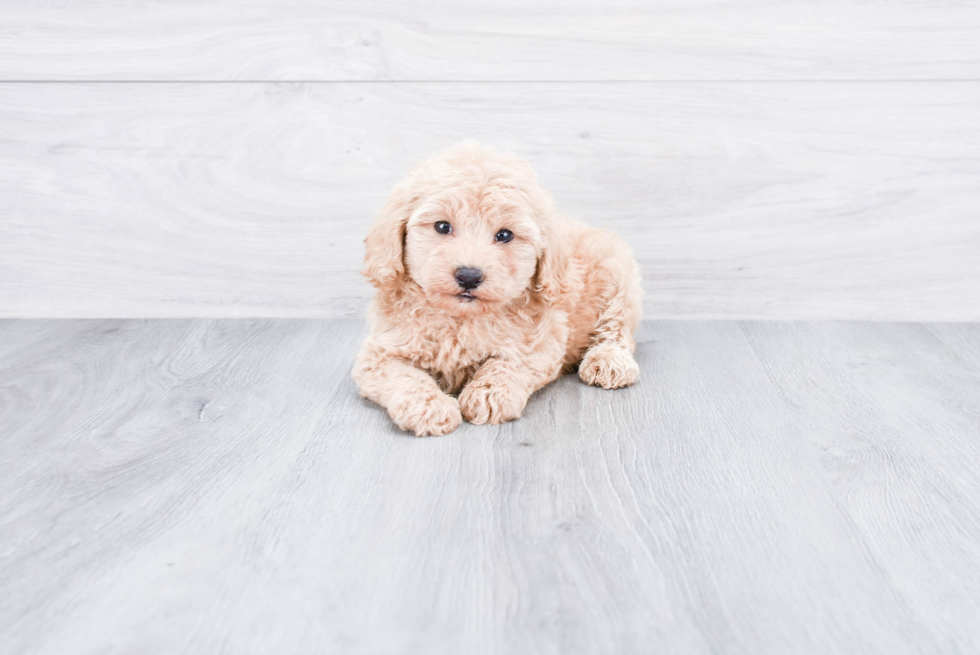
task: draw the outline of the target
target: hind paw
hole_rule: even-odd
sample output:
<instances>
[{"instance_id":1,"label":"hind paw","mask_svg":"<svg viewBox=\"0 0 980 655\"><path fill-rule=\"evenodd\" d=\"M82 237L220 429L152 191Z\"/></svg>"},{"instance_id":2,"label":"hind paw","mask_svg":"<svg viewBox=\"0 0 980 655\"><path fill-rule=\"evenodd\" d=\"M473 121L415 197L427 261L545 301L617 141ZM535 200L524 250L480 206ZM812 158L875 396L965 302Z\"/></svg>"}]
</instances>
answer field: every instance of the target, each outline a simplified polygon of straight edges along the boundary
<instances>
[{"instance_id":1,"label":"hind paw","mask_svg":"<svg viewBox=\"0 0 980 655\"><path fill-rule=\"evenodd\" d=\"M585 383L608 389L613 389L627 386L635 383L639 376L639 368L632 354L626 349L616 344L605 343L595 345L587 351L579 367L579 376Z\"/></svg>"}]
</instances>

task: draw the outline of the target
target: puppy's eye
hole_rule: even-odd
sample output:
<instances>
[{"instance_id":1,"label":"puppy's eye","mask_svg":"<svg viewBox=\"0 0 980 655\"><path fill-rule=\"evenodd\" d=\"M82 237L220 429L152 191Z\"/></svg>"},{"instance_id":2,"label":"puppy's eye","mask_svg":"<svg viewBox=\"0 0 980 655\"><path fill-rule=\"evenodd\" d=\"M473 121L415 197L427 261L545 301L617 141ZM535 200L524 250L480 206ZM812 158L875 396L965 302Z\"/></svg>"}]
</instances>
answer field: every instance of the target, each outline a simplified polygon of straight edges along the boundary
<instances>
[{"instance_id":1,"label":"puppy's eye","mask_svg":"<svg viewBox=\"0 0 980 655\"><path fill-rule=\"evenodd\" d=\"M509 230L505 229L501 229L496 233L495 237L495 241L502 243L505 243L509 242L514 238L514 234Z\"/></svg>"},{"instance_id":2,"label":"puppy's eye","mask_svg":"<svg viewBox=\"0 0 980 655\"><path fill-rule=\"evenodd\" d=\"M439 233L444 235L452 233L452 227L450 223L445 221L439 221L434 224L435 230Z\"/></svg>"}]
</instances>

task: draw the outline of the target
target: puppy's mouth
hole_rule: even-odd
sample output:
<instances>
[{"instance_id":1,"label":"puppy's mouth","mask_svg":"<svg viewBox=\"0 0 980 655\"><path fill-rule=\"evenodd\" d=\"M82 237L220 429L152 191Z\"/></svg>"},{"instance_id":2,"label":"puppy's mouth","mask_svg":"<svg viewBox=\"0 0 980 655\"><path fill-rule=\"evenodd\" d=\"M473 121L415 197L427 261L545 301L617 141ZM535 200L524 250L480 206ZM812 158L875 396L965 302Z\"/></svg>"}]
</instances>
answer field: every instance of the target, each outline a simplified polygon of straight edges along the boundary
<instances>
[{"instance_id":1,"label":"puppy's mouth","mask_svg":"<svg viewBox=\"0 0 980 655\"><path fill-rule=\"evenodd\" d=\"M458 299L461 302L465 302L467 303L479 300L478 297L468 292L464 292L455 295L454 297Z\"/></svg>"}]
</instances>

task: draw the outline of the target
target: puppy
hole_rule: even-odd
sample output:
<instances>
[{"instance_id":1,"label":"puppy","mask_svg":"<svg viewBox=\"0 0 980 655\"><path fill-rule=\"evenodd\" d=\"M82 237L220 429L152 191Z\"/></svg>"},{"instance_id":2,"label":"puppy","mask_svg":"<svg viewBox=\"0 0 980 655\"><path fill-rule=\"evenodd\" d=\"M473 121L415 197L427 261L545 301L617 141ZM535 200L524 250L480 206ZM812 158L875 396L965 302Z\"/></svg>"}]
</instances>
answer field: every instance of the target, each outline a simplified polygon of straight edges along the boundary
<instances>
[{"instance_id":1,"label":"puppy","mask_svg":"<svg viewBox=\"0 0 980 655\"><path fill-rule=\"evenodd\" d=\"M398 427L419 436L448 434L464 419L474 424L499 423L519 418L531 394L577 366L582 381L608 389L634 384L639 374L633 336L642 309L639 271L626 244L608 232L589 228L556 212L551 198L537 184L531 166L513 154L502 154L474 142L462 142L418 165L396 187L367 236L364 274L377 289L369 314L371 330L357 357L353 373L361 395L383 406Z\"/></svg>"}]
</instances>

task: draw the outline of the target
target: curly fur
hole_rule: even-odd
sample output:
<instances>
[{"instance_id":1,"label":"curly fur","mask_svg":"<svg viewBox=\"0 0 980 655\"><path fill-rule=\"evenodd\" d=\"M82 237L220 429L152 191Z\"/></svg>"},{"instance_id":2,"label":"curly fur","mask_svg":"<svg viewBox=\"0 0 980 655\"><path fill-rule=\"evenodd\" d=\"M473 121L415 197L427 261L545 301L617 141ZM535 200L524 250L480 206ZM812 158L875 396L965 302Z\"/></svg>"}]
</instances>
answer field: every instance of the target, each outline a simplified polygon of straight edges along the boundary
<instances>
[{"instance_id":1,"label":"curly fur","mask_svg":"<svg viewBox=\"0 0 980 655\"><path fill-rule=\"evenodd\" d=\"M463 419L475 424L498 423L519 418L531 394L563 374L577 368L582 381L609 389L633 384L639 376L633 335L641 313L641 291L638 269L625 243L608 232L592 229L557 212L549 195L539 188L530 165L512 154L500 153L474 142L462 142L418 165L395 189L366 238L364 274L377 289L370 311L371 332L361 348L352 372L362 395L381 405L400 428L420 436L445 434L457 428ZM485 281L473 291L475 301L462 297L454 273L459 266L482 269ZM494 235L504 227L516 235L508 244L495 241ZM453 224L453 234L438 234L433 225L442 220Z\"/></svg>"}]
</instances>

